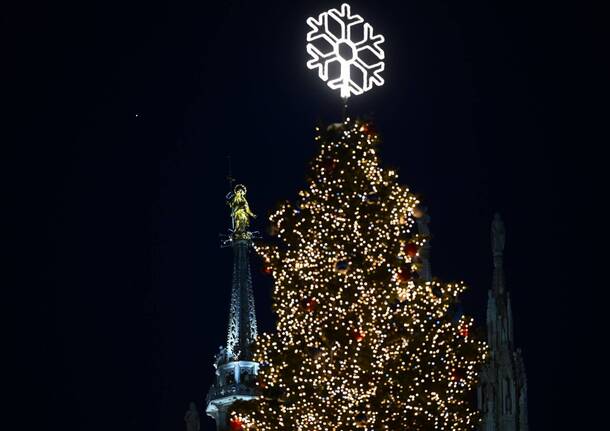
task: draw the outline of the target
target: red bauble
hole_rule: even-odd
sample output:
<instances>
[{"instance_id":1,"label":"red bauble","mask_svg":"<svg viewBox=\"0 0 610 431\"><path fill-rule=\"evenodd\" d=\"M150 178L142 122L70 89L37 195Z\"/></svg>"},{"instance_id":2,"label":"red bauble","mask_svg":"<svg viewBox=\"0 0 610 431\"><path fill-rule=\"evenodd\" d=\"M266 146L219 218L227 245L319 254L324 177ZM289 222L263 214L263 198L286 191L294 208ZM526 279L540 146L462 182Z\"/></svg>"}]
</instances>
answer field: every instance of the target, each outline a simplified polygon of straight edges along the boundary
<instances>
[{"instance_id":1,"label":"red bauble","mask_svg":"<svg viewBox=\"0 0 610 431\"><path fill-rule=\"evenodd\" d=\"M372 123L364 123L360 126L359 131L367 135L374 135L375 133L374 127Z\"/></svg>"},{"instance_id":2,"label":"red bauble","mask_svg":"<svg viewBox=\"0 0 610 431\"><path fill-rule=\"evenodd\" d=\"M414 243L407 243L404 248L404 251L408 256L412 258L416 256L418 252L418 246Z\"/></svg>"},{"instance_id":3,"label":"red bauble","mask_svg":"<svg viewBox=\"0 0 610 431\"><path fill-rule=\"evenodd\" d=\"M231 431L243 431L243 425L242 421L238 418L232 418L229 423Z\"/></svg>"},{"instance_id":4,"label":"red bauble","mask_svg":"<svg viewBox=\"0 0 610 431\"><path fill-rule=\"evenodd\" d=\"M336 167L337 164L334 159L329 159L331 158L324 160L321 165L324 169L326 173L332 173Z\"/></svg>"},{"instance_id":5,"label":"red bauble","mask_svg":"<svg viewBox=\"0 0 610 431\"><path fill-rule=\"evenodd\" d=\"M460 326L459 331L460 335L464 337L468 337L469 335L469 326L465 324L464 324Z\"/></svg>"},{"instance_id":6,"label":"red bauble","mask_svg":"<svg viewBox=\"0 0 610 431\"><path fill-rule=\"evenodd\" d=\"M399 281L403 282L407 282L413 279L413 274L409 266L402 266L399 271L398 276Z\"/></svg>"},{"instance_id":7,"label":"red bauble","mask_svg":"<svg viewBox=\"0 0 610 431\"><path fill-rule=\"evenodd\" d=\"M311 298L306 302L305 307L306 311L310 313L314 311L315 311L316 308L318 303L317 304L317 300L315 298Z\"/></svg>"},{"instance_id":8,"label":"red bauble","mask_svg":"<svg viewBox=\"0 0 610 431\"><path fill-rule=\"evenodd\" d=\"M452 375L452 380L455 381L463 381L465 378L465 374L464 370L460 369L456 370L455 370Z\"/></svg>"},{"instance_id":9,"label":"red bauble","mask_svg":"<svg viewBox=\"0 0 610 431\"><path fill-rule=\"evenodd\" d=\"M363 332L359 330L355 330L354 333L354 337L357 342L360 342L364 340L365 336L364 332Z\"/></svg>"},{"instance_id":10,"label":"red bauble","mask_svg":"<svg viewBox=\"0 0 610 431\"><path fill-rule=\"evenodd\" d=\"M268 275L272 273L272 268L270 266L266 265L263 268L263 273L268 274Z\"/></svg>"}]
</instances>

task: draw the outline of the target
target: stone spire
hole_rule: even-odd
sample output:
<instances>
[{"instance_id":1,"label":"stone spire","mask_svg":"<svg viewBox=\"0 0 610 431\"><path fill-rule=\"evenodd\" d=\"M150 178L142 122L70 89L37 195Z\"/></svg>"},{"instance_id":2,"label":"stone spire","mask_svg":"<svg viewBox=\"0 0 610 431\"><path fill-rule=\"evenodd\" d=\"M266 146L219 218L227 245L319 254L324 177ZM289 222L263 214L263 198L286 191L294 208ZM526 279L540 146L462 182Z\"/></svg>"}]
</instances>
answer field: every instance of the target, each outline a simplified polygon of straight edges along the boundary
<instances>
[{"instance_id":1,"label":"stone spire","mask_svg":"<svg viewBox=\"0 0 610 431\"><path fill-rule=\"evenodd\" d=\"M233 268L231 301L226 350L229 358L236 360L252 360L250 347L257 335L257 325L256 321L252 283L249 260L249 251L251 247L251 239L234 239L232 242L233 254Z\"/></svg>"},{"instance_id":2,"label":"stone spire","mask_svg":"<svg viewBox=\"0 0 610 431\"><path fill-rule=\"evenodd\" d=\"M503 260L505 243L505 227L500 215L496 212L491 227L491 243L493 262L492 288L489 292L488 299L487 324L494 329L488 331L488 341L493 351L498 351L504 342L509 349L513 350L513 335L512 310L510 296L506 289L505 283L504 264Z\"/></svg>"},{"instance_id":3,"label":"stone spire","mask_svg":"<svg viewBox=\"0 0 610 431\"><path fill-rule=\"evenodd\" d=\"M249 253L252 247L252 240L258 233L248 231L250 217L254 217L245 198L246 188L240 184L226 197L231 210L233 228L222 242L222 247L231 247L233 251L233 264L232 285L227 342L226 347L221 346L219 352L215 357L216 381L208 392L206 413L216 420L217 431L229 430L228 418L230 406L237 400L248 400L256 398L256 386L255 381L258 370L258 364L252 360L251 346L257 335L257 329L252 282L249 259Z\"/></svg>"},{"instance_id":4,"label":"stone spire","mask_svg":"<svg viewBox=\"0 0 610 431\"><path fill-rule=\"evenodd\" d=\"M505 231L504 224L499 214L495 214L491 227L491 240L493 260L493 267L492 286L488 293L487 316L487 336L490 349L490 358L481 373L477 396L478 400L478 407L482 414L481 431L527 431L528 427L527 414L527 388L524 364L520 350L514 351L512 311L510 295L506 287L503 260L505 241Z\"/></svg>"},{"instance_id":5,"label":"stone spire","mask_svg":"<svg viewBox=\"0 0 610 431\"><path fill-rule=\"evenodd\" d=\"M505 229L504 224L499 214L495 213L491 229L491 240L494 272L493 273L493 290L498 294L503 294L505 285L503 263L503 258L505 243Z\"/></svg>"}]
</instances>

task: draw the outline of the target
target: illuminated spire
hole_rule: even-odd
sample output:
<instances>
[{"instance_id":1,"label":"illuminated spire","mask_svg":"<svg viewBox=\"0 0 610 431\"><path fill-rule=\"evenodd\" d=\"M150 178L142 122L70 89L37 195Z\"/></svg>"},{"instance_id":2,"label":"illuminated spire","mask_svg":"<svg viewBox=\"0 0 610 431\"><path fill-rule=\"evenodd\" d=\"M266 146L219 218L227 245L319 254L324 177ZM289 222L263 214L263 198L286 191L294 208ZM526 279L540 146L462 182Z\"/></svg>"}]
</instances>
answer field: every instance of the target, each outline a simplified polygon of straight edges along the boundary
<instances>
[{"instance_id":1,"label":"illuminated spire","mask_svg":"<svg viewBox=\"0 0 610 431\"><path fill-rule=\"evenodd\" d=\"M222 243L222 247L233 247L233 264L232 285L227 342L226 347L221 346L219 353L215 356L216 381L208 393L206 413L215 419L218 431L229 430L227 415L232 404L238 400L248 400L256 397L255 379L258 372L258 363L252 361L251 346L257 336L257 329L253 290L249 260L249 253L252 246L252 239L259 234L248 230L250 217L255 217L249 208L246 198L246 187L238 184L227 196L227 204L231 207L232 228Z\"/></svg>"},{"instance_id":2,"label":"illuminated spire","mask_svg":"<svg viewBox=\"0 0 610 431\"><path fill-rule=\"evenodd\" d=\"M257 336L257 327L250 267L249 262L249 252L251 245L251 240L247 239L232 240L234 257L232 289L229 324L227 340L227 351L228 357L237 360L251 360L250 346Z\"/></svg>"}]
</instances>

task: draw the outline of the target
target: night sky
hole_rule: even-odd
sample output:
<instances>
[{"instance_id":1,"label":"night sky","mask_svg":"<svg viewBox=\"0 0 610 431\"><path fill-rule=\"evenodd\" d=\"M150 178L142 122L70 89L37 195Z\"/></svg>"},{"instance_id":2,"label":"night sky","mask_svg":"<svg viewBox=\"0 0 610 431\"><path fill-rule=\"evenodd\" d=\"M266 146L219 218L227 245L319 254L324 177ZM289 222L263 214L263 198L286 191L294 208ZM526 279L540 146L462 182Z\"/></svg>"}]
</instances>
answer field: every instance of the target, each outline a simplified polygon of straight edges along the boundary
<instances>
[{"instance_id":1,"label":"night sky","mask_svg":"<svg viewBox=\"0 0 610 431\"><path fill-rule=\"evenodd\" d=\"M183 431L183 415L191 399L201 405L213 378L212 356L226 339L232 252L219 248L219 236L231 223L223 197L227 191L227 155L232 155L234 176L246 185L257 228L265 231L265 218L280 200L293 199L303 185L308 162L315 152L314 126L342 119L339 98L305 67L305 19L340 2L148 2L88 2L21 5L4 11L3 85L12 115L4 118L10 136L3 145L2 194L10 219L3 241L9 280L2 292L11 331L6 344L12 411L24 430L99 431L116 430ZM590 47L582 42L597 31L581 13L553 2L417 0L351 3L386 39L386 85L350 102L351 114L372 117L383 140L380 152L385 165L399 169L401 180L421 197L431 216L433 274L445 280L464 280L471 286L463 301L465 311L483 325L487 291L491 283L490 223L495 210L501 212L507 227L506 263L508 287L512 295L517 345L523 349L528 376L530 429L570 429L588 419L571 417L593 395L577 387L585 378L573 361L584 338L591 337L585 313L571 297L576 287L565 281L571 268L582 273L586 258L572 255L584 247L578 232L587 234L583 189L572 180L590 175L567 145L583 148L589 139L583 131L573 141L563 107L594 87L580 74ZM252 260L258 319L263 330L272 330L271 281ZM214 430L213 421L202 416L202 430ZM581 291L591 286L578 278Z\"/></svg>"}]
</instances>

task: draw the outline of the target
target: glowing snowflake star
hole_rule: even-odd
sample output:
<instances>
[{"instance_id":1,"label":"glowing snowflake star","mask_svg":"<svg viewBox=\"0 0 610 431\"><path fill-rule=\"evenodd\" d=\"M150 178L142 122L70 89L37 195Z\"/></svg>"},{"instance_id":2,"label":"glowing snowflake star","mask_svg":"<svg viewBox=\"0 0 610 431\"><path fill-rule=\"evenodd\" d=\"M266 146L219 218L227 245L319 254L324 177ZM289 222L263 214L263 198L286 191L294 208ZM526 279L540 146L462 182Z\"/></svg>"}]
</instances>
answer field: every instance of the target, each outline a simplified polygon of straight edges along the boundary
<instances>
[{"instance_id":1,"label":"glowing snowflake star","mask_svg":"<svg viewBox=\"0 0 610 431\"><path fill-rule=\"evenodd\" d=\"M307 23L311 28L307 35L307 51L312 58L306 63L309 69L317 69L319 77L324 80L331 89L340 89L342 98L348 98L350 94L359 95L369 90L375 85L380 86L384 84L384 80L380 75L384 68L384 51L379 47L385 40L382 35L374 35L372 26L367 23L363 24L363 35L361 40L357 41L352 40L352 27L363 23L364 20L360 15L352 15L350 6L342 3L341 10L331 9L320 14L317 19L313 17L307 18ZM338 73L329 72L329 65L332 71L334 62L340 66L338 76L328 77ZM365 60L366 56L373 60Z\"/></svg>"}]
</instances>

